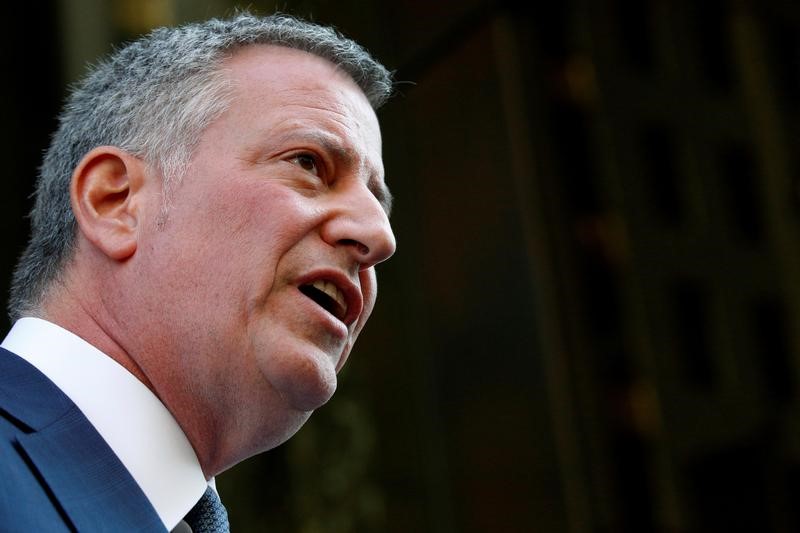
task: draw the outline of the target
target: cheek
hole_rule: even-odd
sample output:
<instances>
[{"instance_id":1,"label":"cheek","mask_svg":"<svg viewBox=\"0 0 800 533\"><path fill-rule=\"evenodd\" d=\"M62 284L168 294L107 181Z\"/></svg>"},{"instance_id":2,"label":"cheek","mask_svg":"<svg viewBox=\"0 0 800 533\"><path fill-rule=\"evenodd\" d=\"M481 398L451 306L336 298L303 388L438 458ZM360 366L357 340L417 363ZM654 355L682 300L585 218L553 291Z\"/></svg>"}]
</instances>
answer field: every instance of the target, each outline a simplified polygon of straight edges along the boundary
<instances>
[{"instance_id":1,"label":"cheek","mask_svg":"<svg viewBox=\"0 0 800 533\"><path fill-rule=\"evenodd\" d=\"M246 278L248 273L269 271L282 256L304 238L314 227L317 215L309 199L273 182L263 181L254 186L247 186L243 183L232 180L230 186L221 189L212 202L202 208L209 212L197 217L195 237L198 242L194 246L202 250L206 257L216 257L230 269L239 263L243 270L240 274Z\"/></svg>"},{"instance_id":2,"label":"cheek","mask_svg":"<svg viewBox=\"0 0 800 533\"><path fill-rule=\"evenodd\" d=\"M227 200L222 207L233 222L223 226L234 236L238 234L256 246L274 248L285 248L297 242L317 224L320 214L313 200L275 182L268 181L258 186L241 189Z\"/></svg>"}]
</instances>

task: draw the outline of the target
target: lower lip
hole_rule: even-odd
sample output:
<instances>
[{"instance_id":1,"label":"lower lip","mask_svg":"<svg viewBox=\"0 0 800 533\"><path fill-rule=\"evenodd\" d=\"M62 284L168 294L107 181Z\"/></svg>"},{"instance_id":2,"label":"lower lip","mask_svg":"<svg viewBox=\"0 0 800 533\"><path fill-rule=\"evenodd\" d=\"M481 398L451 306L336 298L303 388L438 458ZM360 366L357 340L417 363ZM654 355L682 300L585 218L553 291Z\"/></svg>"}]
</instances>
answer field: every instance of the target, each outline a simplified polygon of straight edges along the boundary
<instances>
[{"instance_id":1,"label":"lower lip","mask_svg":"<svg viewBox=\"0 0 800 533\"><path fill-rule=\"evenodd\" d=\"M298 294L305 302L307 307L311 308L310 316L318 317L320 322L324 323L329 332L344 340L348 337L349 331L345 324L323 308L307 296L298 290Z\"/></svg>"}]
</instances>

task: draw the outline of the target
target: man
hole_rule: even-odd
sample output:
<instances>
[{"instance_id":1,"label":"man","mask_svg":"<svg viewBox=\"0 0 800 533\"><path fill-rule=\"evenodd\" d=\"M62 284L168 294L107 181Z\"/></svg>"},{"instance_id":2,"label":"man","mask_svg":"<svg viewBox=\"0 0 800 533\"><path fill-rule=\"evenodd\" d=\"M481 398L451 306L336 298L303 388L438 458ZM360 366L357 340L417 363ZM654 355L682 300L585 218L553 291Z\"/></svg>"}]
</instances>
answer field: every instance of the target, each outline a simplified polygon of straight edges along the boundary
<instances>
[{"instance_id":1,"label":"man","mask_svg":"<svg viewBox=\"0 0 800 533\"><path fill-rule=\"evenodd\" d=\"M383 179L380 131L374 111L391 94L391 75L359 46L328 29L282 16L263 18L242 14L232 19L158 30L121 50L95 68L70 97L42 166L32 216L32 238L16 269L9 309L15 323L0 353L0 529L15 531L165 531L195 520L209 510L221 531L227 529L213 486L213 477L239 461L283 443L334 393L337 377L377 298L374 266L392 255L396 246L388 219L391 198Z\"/></svg>"}]
</instances>

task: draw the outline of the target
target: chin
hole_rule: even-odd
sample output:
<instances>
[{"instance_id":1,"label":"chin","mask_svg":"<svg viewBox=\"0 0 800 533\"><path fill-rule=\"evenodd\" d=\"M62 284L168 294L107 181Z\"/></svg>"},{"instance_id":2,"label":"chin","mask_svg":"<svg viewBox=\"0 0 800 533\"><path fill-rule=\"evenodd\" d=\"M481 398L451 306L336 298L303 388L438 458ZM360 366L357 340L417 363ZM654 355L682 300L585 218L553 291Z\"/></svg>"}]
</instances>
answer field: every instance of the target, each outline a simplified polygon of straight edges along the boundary
<instances>
[{"instance_id":1,"label":"chin","mask_svg":"<svg viewBox=\"0 0 800 533\"><path fill-rule=\"evenodd\" d=\"M337 388L337 376L335 367L329 356L318 353L290 353L283 353L281 357L271 357L260 361L259 368L264 377L285 403L287 408L302 412L310 412L322 406L330 400Z\"/></svg>"},{"instance_id":2,"label":"chin","mask_svg":"<svg viewBox=\"0 0 800 533\"><path fill-rule=\"evenodd\" d=\"M335 372L313 375L306 379L301 379L294 383L289 384L285 389L281 391L291 407L303 412L310 412L321 407L329 401L335 393L337 386L337 378Z\"/></svg>"}]
</instances>

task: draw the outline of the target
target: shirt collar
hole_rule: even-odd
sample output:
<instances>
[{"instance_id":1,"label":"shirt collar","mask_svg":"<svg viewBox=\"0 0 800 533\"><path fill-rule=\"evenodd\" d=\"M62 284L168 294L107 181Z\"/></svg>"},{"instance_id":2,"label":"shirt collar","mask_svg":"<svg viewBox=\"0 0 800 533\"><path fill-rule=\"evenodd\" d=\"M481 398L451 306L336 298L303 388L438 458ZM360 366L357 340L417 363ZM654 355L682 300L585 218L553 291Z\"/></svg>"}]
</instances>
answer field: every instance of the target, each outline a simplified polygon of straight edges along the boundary
<instances>
[{"instance_id":1,"label":"shirt collar","mask_svg":"<svg viewBox=\"0 0 800 533\"><path fill-rule=\"evenodd\" d=\"M47 376L74 402L101 435L131 474L153 506L167 529L174 528L205 492L207 483L193 448L171 413L147 387L117 362L76 335L50 322L36 318L22 318L14 324L1 346L26 360Z\"/></svg>"}]
</instances>

